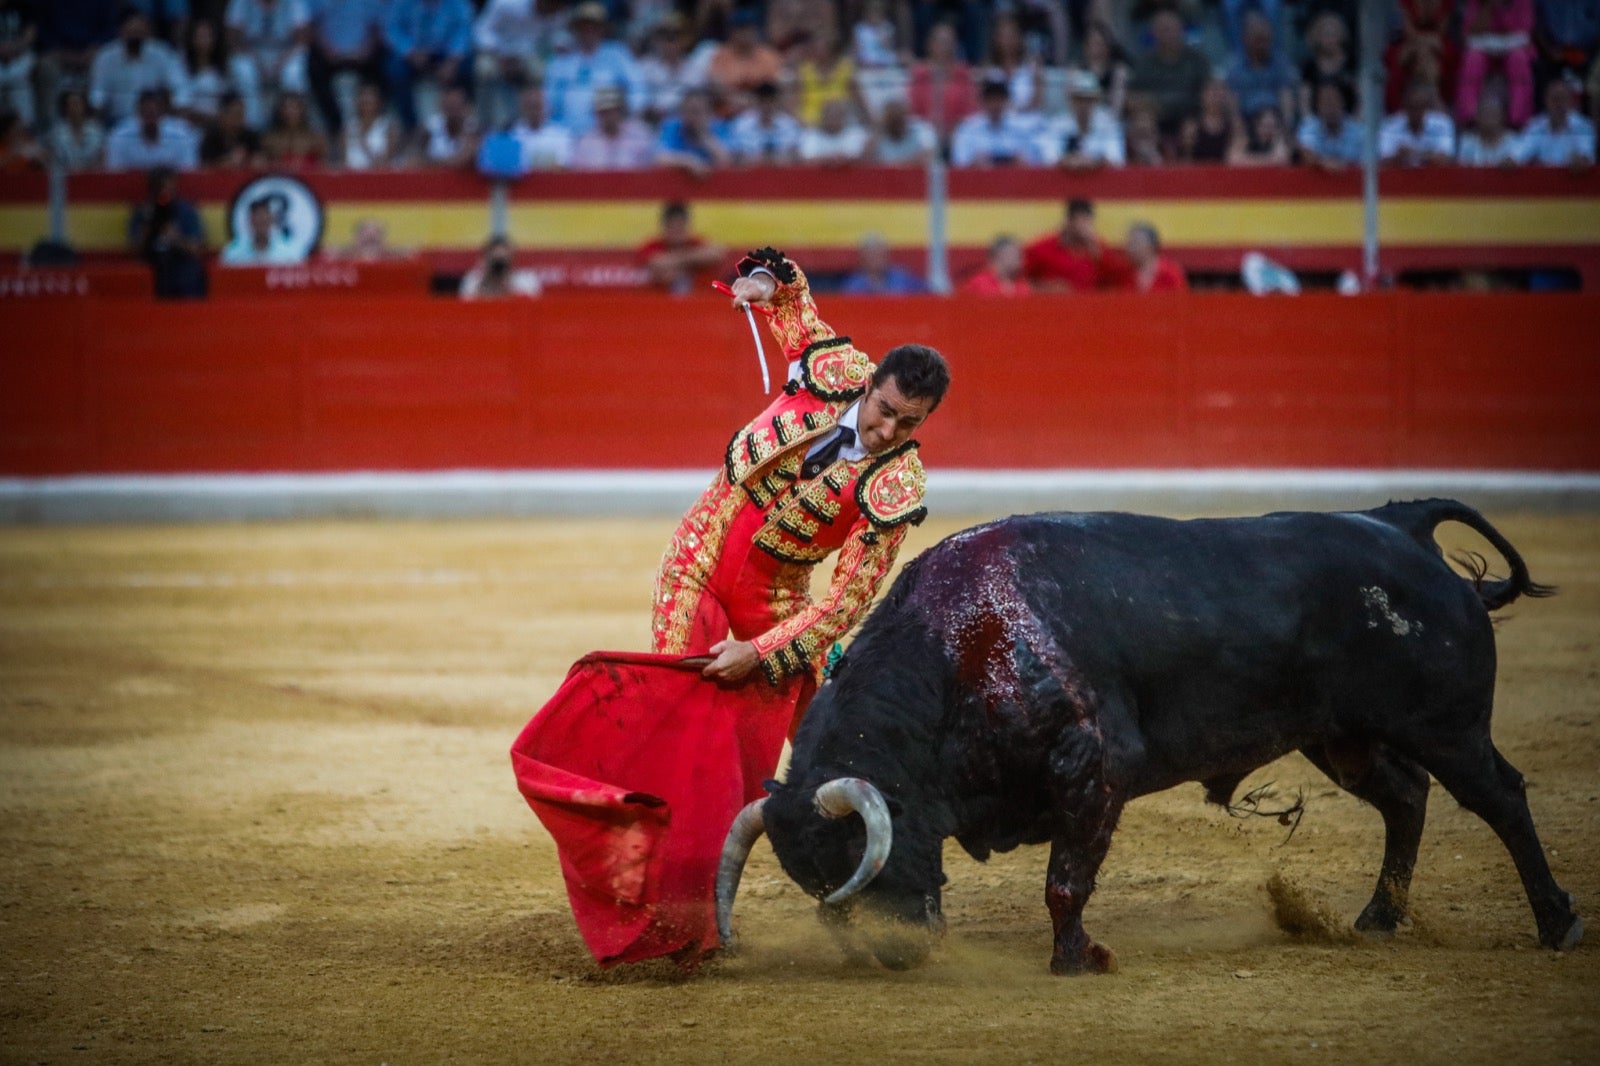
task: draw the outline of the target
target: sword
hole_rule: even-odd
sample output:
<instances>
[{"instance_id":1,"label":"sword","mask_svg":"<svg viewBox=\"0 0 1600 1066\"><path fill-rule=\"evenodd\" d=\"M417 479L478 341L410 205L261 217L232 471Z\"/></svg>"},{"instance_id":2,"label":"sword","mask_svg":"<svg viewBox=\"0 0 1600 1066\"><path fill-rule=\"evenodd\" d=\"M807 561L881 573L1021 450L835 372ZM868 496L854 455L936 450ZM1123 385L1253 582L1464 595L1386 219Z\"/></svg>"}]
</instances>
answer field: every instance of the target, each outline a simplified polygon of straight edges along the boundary
<instances>
[{"instance_id":1,"label":"sword","mask_svg":"<svg viewBox=\"0 0 1600 1066\"><path fill-rule=\"evenodd\" d=\"M771 393L770 375L758 326L755 321L753 306L747 301L743 307L756 348L762 378L764 395ZM713 285L719 291L729 296L733 295L731 287L717 280ZM770 317L771 313L764 311Z\"/></svg>"}]
</instances>

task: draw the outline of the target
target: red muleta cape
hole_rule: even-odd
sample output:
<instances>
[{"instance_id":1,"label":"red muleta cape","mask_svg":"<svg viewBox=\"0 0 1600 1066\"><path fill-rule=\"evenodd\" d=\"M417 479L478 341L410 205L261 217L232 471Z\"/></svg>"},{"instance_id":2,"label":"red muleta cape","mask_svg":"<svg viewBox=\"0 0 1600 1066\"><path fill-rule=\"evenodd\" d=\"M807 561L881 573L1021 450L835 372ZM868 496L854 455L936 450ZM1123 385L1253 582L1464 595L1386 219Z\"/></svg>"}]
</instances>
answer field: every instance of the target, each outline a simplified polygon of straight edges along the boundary
<instances>
[{"instance_id":1,"label":"red muleta cape","mask_svg":"<svg viewBox=\"0 0 1600 1066\"><path fill-rule=\"evenodd\" d=\"M519 789L557 844L572 910L584 942L602 967L670 955L684 966L693 966L718 948L714 899L716 868L726 833L742 805L763 795L762 781L773 772L790 726L807 699L796 699L795 685L811 686L809 676L775 687L759 679L728 688L699 675L705 657L595 651L575 663L561 687L516 739L510 754Z\"/></svg>"}]
</instances>

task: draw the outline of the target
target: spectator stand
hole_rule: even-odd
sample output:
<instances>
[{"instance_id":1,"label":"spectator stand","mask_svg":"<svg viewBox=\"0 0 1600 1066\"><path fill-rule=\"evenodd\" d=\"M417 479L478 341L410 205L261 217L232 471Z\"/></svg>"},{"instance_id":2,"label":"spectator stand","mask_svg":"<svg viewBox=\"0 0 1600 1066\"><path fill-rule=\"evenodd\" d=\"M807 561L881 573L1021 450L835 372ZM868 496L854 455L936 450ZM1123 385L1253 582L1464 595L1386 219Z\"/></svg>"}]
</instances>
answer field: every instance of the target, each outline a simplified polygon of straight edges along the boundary
<instances>
[{"instance_id":1,"label":"spectator stand","mask_svg":"<svg viewBox=\"0 0 1600 1066\"><path fill-rule=\"evenodd\" d=\"M694 205L697 232L732 249L772 243L799 257L820 278L849 269L864 234L882 233L900 265L927 275L930 231L927 173L915 168L819 170L776 168L717 172L701 180L676 172L534 174L509 184L505 213L507 232L519 250L518 265L536 267L547 290L641 284L633 253L652 234L662 201L681 199ZM1047 170L947 171L949 271L956 284L982 264L984 250L998 232L1032 237L1059 227L1064 199L1083 196L1098 203L1100 233L1115 245L1134 221L1150 222L1162 233L1163 249L1200 280L1234 278L1244 252L1260 251L1296 270L1329 277L1361 266L1362 204L1359 172L1289 168L1188 167L1068 174ZM1575 272L1589 291L1600 289L1600 170L1547 169L1448 169L1384 171L1380 235L1384 272L1561 268ZM325 249L346 246L363 217L383 222L394 245L414 249L435 274L461 274L492 228L491 185L475 174L458 172L312 172L299 174L326 206ZM129 206L143 197L143 175L79 174L66 178L65 238L90 263L124 260ZM36 173L0 176L0 254L20 256L51 229L47 175ZM181 177L181 194L198 205L212 250L226 242L225 209L254 171L207 171Z\"/></svg>"}]
</instances>

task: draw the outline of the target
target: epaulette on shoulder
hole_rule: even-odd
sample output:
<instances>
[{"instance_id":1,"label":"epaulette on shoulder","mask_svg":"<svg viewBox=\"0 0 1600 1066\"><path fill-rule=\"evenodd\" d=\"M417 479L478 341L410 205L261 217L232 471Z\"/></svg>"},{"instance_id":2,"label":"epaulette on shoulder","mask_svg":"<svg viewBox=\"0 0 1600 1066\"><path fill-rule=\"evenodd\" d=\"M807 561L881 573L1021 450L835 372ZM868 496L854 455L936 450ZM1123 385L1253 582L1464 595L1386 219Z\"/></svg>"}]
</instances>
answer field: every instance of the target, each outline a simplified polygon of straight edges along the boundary
<instances>
[{"instance_id":1,"label":"epaulette on shoulder","mask_svg":"<svg viewBox=\"0 0 1600 1066\"><path fill-rule=\"evenodd\" d=\"M923 502L926 489L926 476L917 451L918 442L910 440L876 459L858 479L856 489L856 501L861 512L878 529L887 529L906 524L920 524L928 514Z\"/></svg>"},{"instance_id":2,"label":"epaulette on shoulder","mask_svg":"<svg viewBox=\"0 0 1600 1066\"><path fill-rule=\"evenodd\" d=\"M800 359L802 383L812 395L829 402L854 400L864 393L875 367L865 354L854 348L849 337L833 337L811 343L802 353Z\"/></svg>"}]
</instances>

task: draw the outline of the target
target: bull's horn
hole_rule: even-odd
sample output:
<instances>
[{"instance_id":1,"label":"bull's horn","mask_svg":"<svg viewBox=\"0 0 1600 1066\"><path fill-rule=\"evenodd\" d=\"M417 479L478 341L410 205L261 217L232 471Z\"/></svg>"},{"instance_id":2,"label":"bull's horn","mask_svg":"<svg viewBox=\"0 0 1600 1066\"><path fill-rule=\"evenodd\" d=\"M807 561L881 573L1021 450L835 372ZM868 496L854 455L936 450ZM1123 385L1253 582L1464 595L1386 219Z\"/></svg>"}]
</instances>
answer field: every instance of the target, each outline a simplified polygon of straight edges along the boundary
<instances>
[{"instance_id":1,"label":"bull's horn","mask_svg":"<svg viewBox=\"0 0 1600 1066\"><path fill-rule=\"evenodd\" d=\"M815 797L816 810L826 818L841 818L853 813L860 813L866 828L866 845L858 867L847 883L826 898L827 904L836 904L857 894L883 869L892 847L892 824L887 804L879 791L867 781L857 778L838 778L825 783L818 788Z\"/></svg>"},{"instance_id":2,"label":"bull's horn","mask_svg":"<svg viewBox=\"0 0 1600 1066\"><path fill-rule=\"evenodd\" d=\"M763 810L766 797L746 804L736 817L726 837L718 867L715 894L717 924L721 943L725 948L731 945L733 938L731 922L732 908L744 867L755 842L765 831Z\"/></svg>"}]
</instances>

